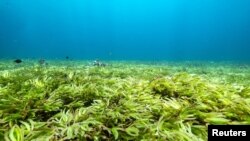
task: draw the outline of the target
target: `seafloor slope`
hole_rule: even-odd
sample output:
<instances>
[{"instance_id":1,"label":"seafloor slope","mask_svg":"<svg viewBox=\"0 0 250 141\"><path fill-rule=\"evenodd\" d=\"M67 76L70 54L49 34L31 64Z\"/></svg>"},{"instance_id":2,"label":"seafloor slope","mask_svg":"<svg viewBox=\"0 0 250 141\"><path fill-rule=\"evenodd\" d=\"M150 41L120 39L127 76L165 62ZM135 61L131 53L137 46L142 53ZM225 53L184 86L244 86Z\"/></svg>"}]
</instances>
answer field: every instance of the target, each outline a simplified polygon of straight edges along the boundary
<instances>
[{"instance_id":1,"label":"seafloor slope","mask_svg":"<svg viewBox=\"0 0 250 141\"><path fill-rule=\"evenodd\" d=\"M207 140L207 124L250 124L250 65L239 64L204 62L113 62L106 62L111 65L104 67L91 66L87 61L47 61L48 65L39 65L37 61L27 60L19 64L15 64L10 60L0 60L0 140L23 141L37 140L41 141L68 140L159 140L177 141L188 140L192 141Z\"/></svg>"}]
</instances>

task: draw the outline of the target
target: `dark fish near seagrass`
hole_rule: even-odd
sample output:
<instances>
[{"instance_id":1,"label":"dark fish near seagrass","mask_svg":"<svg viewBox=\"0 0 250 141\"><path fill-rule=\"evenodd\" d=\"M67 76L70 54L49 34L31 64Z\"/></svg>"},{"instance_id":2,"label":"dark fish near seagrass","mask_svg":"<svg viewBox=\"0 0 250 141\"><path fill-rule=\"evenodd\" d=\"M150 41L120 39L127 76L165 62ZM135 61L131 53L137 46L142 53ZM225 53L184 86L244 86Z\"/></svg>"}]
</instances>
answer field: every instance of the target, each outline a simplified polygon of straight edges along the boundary
<instances>
[{"instance_id":1,"label":"dark fish near seagrass","mask_svg":"<svg viewBox=\"0 0 250 141\"><path fill-rule=\"evenodd\" d=\"M23 62L22 61L21 59L17 59L13 61L18 64Z\"/></svg>"}]
</instances>

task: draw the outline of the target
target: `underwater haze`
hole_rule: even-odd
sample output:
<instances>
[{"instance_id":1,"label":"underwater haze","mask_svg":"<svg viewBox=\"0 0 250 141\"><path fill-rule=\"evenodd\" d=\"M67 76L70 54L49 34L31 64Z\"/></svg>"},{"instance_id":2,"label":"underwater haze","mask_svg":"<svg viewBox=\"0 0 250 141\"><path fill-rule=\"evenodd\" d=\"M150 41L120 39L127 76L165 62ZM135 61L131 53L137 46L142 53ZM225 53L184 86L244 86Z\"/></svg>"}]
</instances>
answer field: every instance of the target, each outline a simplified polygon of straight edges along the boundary
<instances>
[{"instance_id":1,"label":"underwater haze","mask_svg":"<svg viewBox=\"0 0 250 141\"><path fill-rule=\"evenodd\" d=\"M0 0L0 58L48 58L52 59L70 57L74 59L95 59L97 58L105 60L250 60L250 1L248 0L137 0Z\"/></svg>"},{"instance_id":2,"label":"underwater haze","mask_svg":"<svg viewBox=\"0 0 250 141\"><path fill-rule=\"evenodd\" d=\"M223 136L237 136L236 131L244 137L244 133L249 126L233 126L223 127L223 131L210 130L207 125L250 125L250 4L250 0L0 0L0 141L79 141L175 141L207 141L209 137Z\"/></svg>"}]
</instances>

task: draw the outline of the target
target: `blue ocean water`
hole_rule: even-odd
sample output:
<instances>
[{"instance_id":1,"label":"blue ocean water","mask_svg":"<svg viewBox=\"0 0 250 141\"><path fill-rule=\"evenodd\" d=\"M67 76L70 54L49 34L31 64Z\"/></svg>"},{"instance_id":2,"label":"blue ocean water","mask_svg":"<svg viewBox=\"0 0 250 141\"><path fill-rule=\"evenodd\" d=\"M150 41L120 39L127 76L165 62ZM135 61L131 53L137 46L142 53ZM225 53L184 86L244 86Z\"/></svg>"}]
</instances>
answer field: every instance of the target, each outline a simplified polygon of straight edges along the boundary
<instances>
[{"instance_id":1,"label":"blue ocean water","mask_svg":"<svg viewBox=\"0 0 250 141\"><path fill-rule=\"evenodd\" d=\"M0 0L0 58L63 58L66 56L77 59L89 59L134 60L250 60L250 0Z\"/></svg>"}]
</instances>

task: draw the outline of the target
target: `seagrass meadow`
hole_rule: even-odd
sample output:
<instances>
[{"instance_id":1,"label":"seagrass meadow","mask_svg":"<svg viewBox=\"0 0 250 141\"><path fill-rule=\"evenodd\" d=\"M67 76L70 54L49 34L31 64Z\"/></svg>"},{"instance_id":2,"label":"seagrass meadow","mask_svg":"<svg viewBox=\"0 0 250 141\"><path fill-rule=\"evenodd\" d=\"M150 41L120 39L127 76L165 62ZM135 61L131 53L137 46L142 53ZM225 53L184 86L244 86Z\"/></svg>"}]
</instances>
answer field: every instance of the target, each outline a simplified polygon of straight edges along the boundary
<instances>
[{"instance_id":1,"label":"seagrass meadow","mask_svg":"<svg viewBox=\"0 0 250 141\"><path fill-rule=\"evenodd\" d=\"M250 64L245 64L221 62L144 62L108 61L106 67L91 66L88 61L70 61L48 60L48 65L41 65L35 60L25 60L19 64L13 63L13 60L0 60L0 140L13 141L99 141L104 140L111 141L115 140L126 141L130 140L153 141L203 141L207 140L207 125L212 124L250 124Z\"/></svg>"}]
</instances>

